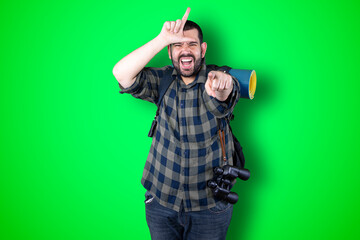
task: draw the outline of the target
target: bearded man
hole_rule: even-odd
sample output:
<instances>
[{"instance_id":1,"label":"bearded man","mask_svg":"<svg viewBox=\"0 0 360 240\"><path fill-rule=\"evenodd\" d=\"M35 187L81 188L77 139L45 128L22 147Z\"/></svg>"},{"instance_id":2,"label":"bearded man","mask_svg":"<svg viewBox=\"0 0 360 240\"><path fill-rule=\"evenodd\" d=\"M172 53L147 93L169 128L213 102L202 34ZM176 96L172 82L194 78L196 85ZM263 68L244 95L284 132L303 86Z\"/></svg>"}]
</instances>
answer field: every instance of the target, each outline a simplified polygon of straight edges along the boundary
<instances>
[{"instance_id":1,"label":"bearded man","mask_svg":"<svg viewBox=\"0 0 360 240\"><path fill-rule=\"evenodd\" d=\"M162 81L171 78L171 83L165 92L159 106L157 120L157 126L154 132L151 148L146 162L141 182L147 191L145 195L146 217L152 239L160 240L181 239L225 239L227 230L232 216L232 205L214 198L212 191L207 186L207 181L214 178L213 168L225 165L218 133L218 119L222 119L232 113L240 95L240 87L238 81L222 69L213 65L209 66L205 65L205 57L207 45L203 40L203 34L201 29L196 23L187 20L190 11L189 7L182 19L165 22L159 35L148 43L132 52L117 63L113 69L113 73L118 82L123 93L129 93L133 96L150 102L157 103L160 96L159 87ZM162 68L153 68L145 67L150 60L166 46L173 66L166 66ZM228 158L227 163L232 164L233 141L229 126L224 125L225 151Z\"/></svg>"}]
</instances>

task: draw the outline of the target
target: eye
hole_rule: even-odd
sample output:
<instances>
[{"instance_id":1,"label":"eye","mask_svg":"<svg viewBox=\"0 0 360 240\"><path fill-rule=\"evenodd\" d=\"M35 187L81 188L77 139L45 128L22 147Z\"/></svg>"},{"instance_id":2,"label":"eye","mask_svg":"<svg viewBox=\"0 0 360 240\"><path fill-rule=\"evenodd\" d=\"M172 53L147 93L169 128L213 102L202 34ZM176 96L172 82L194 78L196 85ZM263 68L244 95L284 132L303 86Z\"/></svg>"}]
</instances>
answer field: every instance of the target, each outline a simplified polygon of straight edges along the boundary
<instances>
[{"instance_id":1,"label":"eye","mask_svg":"<svg viewBox=\"0 0 360 240\"><path fill-rule=\"evenodd\" d=\"M181 44L175 44L172 46L177 47L181 47Z\"/></svg>"}]
</instances>

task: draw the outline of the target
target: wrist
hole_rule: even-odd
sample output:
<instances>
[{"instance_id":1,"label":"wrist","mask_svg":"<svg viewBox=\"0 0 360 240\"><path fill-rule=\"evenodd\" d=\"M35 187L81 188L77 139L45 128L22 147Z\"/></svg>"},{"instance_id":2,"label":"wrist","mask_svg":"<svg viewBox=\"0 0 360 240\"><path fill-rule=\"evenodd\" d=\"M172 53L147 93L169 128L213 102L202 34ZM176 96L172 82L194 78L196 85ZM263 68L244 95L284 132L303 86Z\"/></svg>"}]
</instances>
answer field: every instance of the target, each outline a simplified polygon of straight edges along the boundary
<instances>
[{"instance_id":1,"label":"wrist","mask_svg":"<svg viewBox=\"0 0 360 240\"><path fill-rule=\"evenodd\" d=\"M161 34L159 34L155 39L158 43L158 44L164 48L165 47L169 45L170 44L167 37L166 37Z\"/></svg>"}]
</instances>

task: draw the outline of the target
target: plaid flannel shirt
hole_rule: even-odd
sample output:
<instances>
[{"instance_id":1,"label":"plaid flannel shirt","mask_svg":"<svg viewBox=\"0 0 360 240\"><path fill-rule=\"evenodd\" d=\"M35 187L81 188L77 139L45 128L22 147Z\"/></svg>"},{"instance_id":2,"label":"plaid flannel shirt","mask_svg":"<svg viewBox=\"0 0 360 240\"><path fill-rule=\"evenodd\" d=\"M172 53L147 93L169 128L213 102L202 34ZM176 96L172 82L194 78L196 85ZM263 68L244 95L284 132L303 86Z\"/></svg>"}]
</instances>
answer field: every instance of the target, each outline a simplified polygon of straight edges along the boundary
<instances>
[{"instance_id":1,"label":"plaid flannel shirt","mask_svg":"<svg viewBox=\"0 0 360 240\"><path fill-rule=\"evenodd\" d=\"M172 77L176 78L171 84L164 96L159 109L158 124L152 142L143 173L142 184L163 206L179 211L182 200L186 211L199 211L214 207L216 201L211 190L207 185L207 181L214 178L213 168L224 165L218 131L217 118L223 118L232 112L240 96L240 86L237 80L233 77L233 90L226 102L221 102L207 94L204 86L207 78L206 66L204 62L194 82L188 85L183 82L175 69L171 66L166 66L162 68L144 68L138 75L132 86L124 88L120 85L121 93L129 93L134 97L155 103L158 97L158 86L166 69L173 68ZM229 164L232 164L233 140L227 125L225 125L225 132L226 152Z\"/></svg>"}]
</instances>

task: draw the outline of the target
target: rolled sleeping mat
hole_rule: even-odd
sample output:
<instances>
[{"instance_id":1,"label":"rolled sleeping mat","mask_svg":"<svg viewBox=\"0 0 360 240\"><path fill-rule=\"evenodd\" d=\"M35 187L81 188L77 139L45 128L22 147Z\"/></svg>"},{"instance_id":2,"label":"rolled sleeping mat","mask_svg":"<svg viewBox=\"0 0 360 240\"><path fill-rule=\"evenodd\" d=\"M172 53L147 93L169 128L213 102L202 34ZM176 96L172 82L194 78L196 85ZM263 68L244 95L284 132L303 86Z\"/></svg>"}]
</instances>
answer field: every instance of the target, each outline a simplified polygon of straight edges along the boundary
<instances>
[{"instance_id":1,"label":"rolled sleeping mat","mask_svg":"<svg viewBox=\"0 0 360 240\"><path fill-rule=\"evenodd\" d=\"M256 79L256 74L255 70L248 70L236 69L232 69L228 72L233 76L239 81L240 85L240 97L243 98L253 99L255 94L257 78Z\"/></svg>"}]
</instances>

